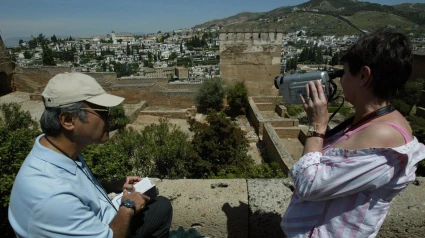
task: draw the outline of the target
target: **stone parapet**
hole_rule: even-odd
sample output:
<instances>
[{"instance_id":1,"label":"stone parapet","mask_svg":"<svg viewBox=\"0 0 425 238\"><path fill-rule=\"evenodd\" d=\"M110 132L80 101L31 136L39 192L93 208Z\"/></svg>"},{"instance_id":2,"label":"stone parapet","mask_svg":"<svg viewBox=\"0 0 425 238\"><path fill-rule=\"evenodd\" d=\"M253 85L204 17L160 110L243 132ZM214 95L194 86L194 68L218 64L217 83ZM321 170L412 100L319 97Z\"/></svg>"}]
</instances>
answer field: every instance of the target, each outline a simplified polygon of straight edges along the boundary
<instances>
[{"instance_id":1,"label":"stone parapet","mask_svg":"<svg viewBox=\"0 0 425 238\"><path fill-rule=\"evenodd\" d=\"M180 226L187 230L194 227L202 236L214 238L230 237L237 238L259 237L276 238L284 237L280 227L281 217L289 204L292 194L293 184L291 179L216 179L197 180L193 179L166 180L152 179L158 188L161 195L170 198L173 208L173 215L172 230L177 230ZM394 198L387 217L378 234L377 238L399 238L422 237L425 232L425 204L422 199L425 192L425 178L419 176L414 184L410 184L404 192Z\"/></svg>"},{"instance_id":2,"label":"stone parapet","mask_svg":"<svg viewBox=\"0 0 425 238\"><path fill-rule=\"evenodd\" d=\"M285 175L289 175L289 169L294 165L295 161L290 155L286 147L280 142L280 138L273 126L269 123L264 123L263 143L265 147L267 155L267 159L269 163L274 162L278 163L279 166Z\"/></svg>"}]
</instances>

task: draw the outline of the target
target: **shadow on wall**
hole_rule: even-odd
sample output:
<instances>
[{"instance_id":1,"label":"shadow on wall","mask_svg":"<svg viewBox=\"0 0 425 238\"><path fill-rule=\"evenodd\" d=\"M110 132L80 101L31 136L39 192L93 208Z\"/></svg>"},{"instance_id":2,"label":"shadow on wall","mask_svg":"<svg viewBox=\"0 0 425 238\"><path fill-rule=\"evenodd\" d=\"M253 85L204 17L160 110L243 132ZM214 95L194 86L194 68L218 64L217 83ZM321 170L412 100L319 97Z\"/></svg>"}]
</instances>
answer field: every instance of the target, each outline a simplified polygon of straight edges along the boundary
<instances>
[{"instance_id":1,"label":"shadow on wall","mask_svg":"<svg viewBox=\"0 0 425 238\"><path fill-rule=\"evenodd\" d=\"M240 205L236 207L231 207L230 203L226 203L222 206L222 210L226 214L227 222L228 238L238 238L243 237L238 226L240 226L241 217L235 217L239 214L243 214L245 210L249 210L249 227L247 227L248 231L248 237L253 238L263 237L272 238L282 238L286 237L280 227L280 223L282 218L281 214L276 213L272 212L265 212L257 211L254 214L246 203L240 202Z\"/></svg>"}]
</instances>

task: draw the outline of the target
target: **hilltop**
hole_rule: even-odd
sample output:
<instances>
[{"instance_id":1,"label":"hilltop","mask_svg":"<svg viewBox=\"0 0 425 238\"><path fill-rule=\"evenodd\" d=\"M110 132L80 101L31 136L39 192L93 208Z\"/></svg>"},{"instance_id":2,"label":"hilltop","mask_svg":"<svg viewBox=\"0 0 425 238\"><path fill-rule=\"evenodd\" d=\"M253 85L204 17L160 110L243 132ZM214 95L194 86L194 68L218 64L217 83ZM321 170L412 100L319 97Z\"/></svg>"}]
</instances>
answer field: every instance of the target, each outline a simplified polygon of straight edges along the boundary
<instances>
[{"instance_id":1,"label":"hilltop","mask_svg":"<svg viewBox=\"0 0 425 238\"><path fill-rule=\"evenodd\" d=\"M421 3L409 4L407 3L391 6L353 0L312 0L296 6L282 7L274 9L268 12L258 13L241 13L227 18L214 20L195 26L195 28L207 28L213 26L220 26L226 28L232 28L259 29L272 28L289 32L297 30L305 30L313 35L336 35L357 34L362 31L370 32L383 27L389 27L405 33L423 34L425 31L425 4Z\"/></svg>"}]
</instances>

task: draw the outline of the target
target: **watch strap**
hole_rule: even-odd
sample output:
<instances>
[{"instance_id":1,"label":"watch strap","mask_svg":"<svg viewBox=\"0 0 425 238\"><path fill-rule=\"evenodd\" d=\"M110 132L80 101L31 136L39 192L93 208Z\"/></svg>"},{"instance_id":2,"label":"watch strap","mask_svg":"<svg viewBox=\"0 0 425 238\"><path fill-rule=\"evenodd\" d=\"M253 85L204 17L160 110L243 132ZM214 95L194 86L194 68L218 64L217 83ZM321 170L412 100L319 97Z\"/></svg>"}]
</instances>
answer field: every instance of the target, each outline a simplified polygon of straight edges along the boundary
<instances>
[{"instance_id":1,"label":"watch strap","mask_svg":"<svg viewBox=\"0 0 425 238\"><path fill-rule=\"evenodd\" d=\"M124 201L123 201L120 206L121 208L121 206L125 206L125 207L133 209L135 215L136 211L136 209L135 202L132 200L128 199Z\"/></svg>"},{"instance_id":2,"label":"watch strap","mask_svg":"<svg viewBox=\"0 0 425 238\"><path fill-rule=\"evenodd\" d=\"M325 136L326 135L321 133L315 132L309 132L307 136L308 137L317 137L324 138Z\"/></svg>"}]
</instances>

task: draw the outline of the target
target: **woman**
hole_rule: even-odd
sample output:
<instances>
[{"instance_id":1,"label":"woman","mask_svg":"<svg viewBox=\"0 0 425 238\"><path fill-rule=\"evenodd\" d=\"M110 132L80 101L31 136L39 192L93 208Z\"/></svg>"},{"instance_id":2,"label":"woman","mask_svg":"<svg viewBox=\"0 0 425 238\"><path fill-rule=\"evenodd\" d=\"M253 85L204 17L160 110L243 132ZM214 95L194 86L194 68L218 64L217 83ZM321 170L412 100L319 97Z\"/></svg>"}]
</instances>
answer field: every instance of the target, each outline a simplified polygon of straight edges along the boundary
<instances>
[{"instance_id":1,"label":"woman","mask_svg":"<svg viewBox=\"0 0 425 238\"><path fill-rule=\"evenodd\" d=\"M412 131L407 121L390 103L390 98L403 88L412 71L411 58L411 46L409 40L405 35L382 30L361 38L340 58L344 65L344 74L341 79L345 99L353 105L355 110L354 117L338 126L329 132L326 132L328 121L327 100L319 81L306 84L307 92L306 98L302 97L312 131L311 136L306 139L303 155L290 170L294 183L295 190L291 202L282 219L281 226L287 237L375 237L379 230L386 216L392 199L403 190L414 180L417 163L425 157L425 146L412 136Z\"/></svg>"}]
</instances>

